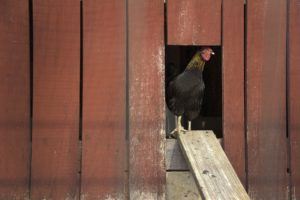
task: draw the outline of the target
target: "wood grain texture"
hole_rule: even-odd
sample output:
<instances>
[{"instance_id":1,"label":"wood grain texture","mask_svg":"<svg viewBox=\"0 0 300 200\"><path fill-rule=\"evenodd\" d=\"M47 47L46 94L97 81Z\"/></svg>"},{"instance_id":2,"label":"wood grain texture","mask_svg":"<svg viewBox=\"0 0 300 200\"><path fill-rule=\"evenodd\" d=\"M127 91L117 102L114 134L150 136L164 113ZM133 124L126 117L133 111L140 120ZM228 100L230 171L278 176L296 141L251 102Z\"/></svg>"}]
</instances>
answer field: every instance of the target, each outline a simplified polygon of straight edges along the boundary
<instances>
[{"instance_id":1,"label":"wood grain texture","mask_svg":"<svg viewBox=\"0 0 300 200\"><path fill-rule=\"evenodd\" d=\"M125 96L126 88L125 81L126 73L125 58L126 54L125 49L126 40L125 25L125 1L113 0L87 0L83 2L83 30L84 42L83 49L84 53L83 64L83 145L82 174L82 184L81 197L86 200L89 199L125 199L124 193L125 183L125 144L126 120L125 111L126 101Z\"/></svg>"},{"instance_id":2,"label":"wood grain texture","mask_svg":"<svg viewBox=\"0 0 300 200\"><path fill-rule=\"evenodd\" d=\"M166 162L166 170L173 171L189 171L189 168L186 162L184 157L177 140L175 139L167 139L166 142L165 158ZM220 139L218 139L219 142L222 146L222 140Z\"/></svg>"},{"instance_id":3,"label":"wood grain texture","mask_svg":"<svg viewBox=\"0 0 300 200\"><path fill-rule=\"evenodd\" d=\"M300 134L300 96L299 92L300 78L300 59L299 55L300 51L300 0L290 0L289 3L289 29L288 42L289 40L288 48L288 64L289 62L288 71L288 110L289 116L288 127L290 138L290 145L291 153L290 157L291 161L291 189L292 199L300 199L300 137L299 132Z\"/></svg>"},{"instance_id":4,"label":"wood grain texture","mask_svg":"<svg viewBox=\"0 0 300 200\"><path fill-rule=\"evenodd\" d=\"M0 158L0 199L24 199L28 198L29 192L29 186L30 142L30 86L29 41L29 16L28 1L24 0L11 0L9 1L2 1L0 5L0 58L0 78L1 82L0 87Z\"/></svg>"},{"instance_id":5,"label":"wood grain texture","mask_svg":"<svg viewBox=\"0 0 300 200\"><path fill-rule=\"evenodd\" d=\"M129 179L130 199L146 199L150 200L155 199L165 199L165 162L164 158L165 154L164 150L165 134L164 81L164 0L148 0L146 1L128 0L128 21L129 75L129 151Z\"/></svg>"},{"instance_id":6,"label":"wood grain texture","mask_svg":"<svg viewBox=\"0 0 300 200\"><path fill-rule=\"evenodd\" d=\"M32 172L31 199L79 199L79 193L78 180L79 164L78 160L79 154L78 142L79 134L79 108L80 64L80 0L44 0L46 1L33 0L33 6L34 46L33 109L32 156Z\"/></svg>"},{"instance_id":7,"label":"wood grain texture","mask_svg":"<svg viewBox=\"0 0 300 200\"><path fill-rule=\"evenodd\" d=\"M168 0L167 5L167 32L168 44L175 45L221 45L221 0L217 0L209 1L209 3L205 0L191 0L187 1L177 0Z\"/></svg>"},{"instance_id":8,"label":"wood grain texture","mask_svg":"<svg viewBox=\"0 0 300 200\"><path fill-rule=\"evenodd\" d=\"M282 200L288 198L287 169L286 126L286 23L287 7L285 0L255 0L247 2L247 77L247 117L248 171L248 191L252 199L274 199Z\"/></svg>"},{"instance_id":9,"label":"wood grain texture","mask_svg":"<svg viewBox=\"0 0 300 200\"><path fill-rule=\"evenodd\" d=\"M178 139L180 146L192 173L195 179L196 184L201 194L202 198L207 199L241 199L245 200L250 199L238 177L235 172L233 168L225 154L219 142L212 131L190 131L183 133L181 132L178 137Z\"/></svg>"},{"instance_id":10,"label":"wood grain texture","mask_svg":"<svg viewBox=\"0 0 300 200\"><path fill-rule=\"evenodd\" d=\"M193 176L191 172L182 172L174 171L172 172L167 172L166 177L166 200L200 200L202 199L199 191L196 184Z\"/></svg>"},{"instance_id":11,"label":"wood grain texture","mask_svg":"<svg viewBox=\"0 0 300 200\"><path fill-rule=\"evenodd\" d=\"M222 16L223 23L222 38L223 45L222 48L222 53L223 71L222 75L223 99L223 143L225 152L243 184L245 184L245 142L244 119L244 0L235 1L237 0L224 0L222 8L223 9Z\"/></svg>"}]
</instances>

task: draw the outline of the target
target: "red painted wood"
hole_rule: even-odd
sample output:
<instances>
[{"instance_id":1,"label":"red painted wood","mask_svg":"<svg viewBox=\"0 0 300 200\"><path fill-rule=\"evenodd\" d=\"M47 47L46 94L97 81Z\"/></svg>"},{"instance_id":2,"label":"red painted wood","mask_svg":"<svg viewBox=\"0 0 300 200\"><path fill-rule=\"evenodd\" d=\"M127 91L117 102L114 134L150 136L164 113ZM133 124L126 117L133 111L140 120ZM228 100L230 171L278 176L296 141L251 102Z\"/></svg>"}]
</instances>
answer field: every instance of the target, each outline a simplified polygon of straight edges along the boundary
<instances>
[{"instance_id":1,"label":"red painted wood","mask_svg":"<svg viewBox=\"0 0 300 200\"><path fill-rule=\"evenodd\" d=\"M32 164L31 199L79 199L79 193L78 174L79 168L79 150L78 146L79 128L79 109L80 63L80 1L68 0L46 0L42 1L34 0L33 5L34 47L33 114L32 151Z\"/></svg>"},{"instance_id":2,"label":"red painted wood","mask_svg":"<svg viewBox=\"0 0 300 200\"><path fill-rule=\"evenodd\" d=\"M211 1L203 0L190 0L186 1L178 0L167 0L167 28L168 34L167 36L168 40L168 44L175 45L221 45L221 0L215 0Z\"/></svg>"},{"instance_id":3,"label":"red painted wood","mask_svg":"<svg viewBox=\"0 0 300 200\"><path fill-rule=\"evenodd\" d=\"M29 192L29 181L30 137L30 78L29 55L29 24L28 1L24 0L11 0L9 1L2 1L0 7L0 44L0 78L1 82L0 87L0 160L0 199L24 199L28 198Z\"/></svg>"},{"instance_id":4,"label":"red painted wood","mask_svg":"<svg viewBox=\"0 0 300 200\"><path fill-rule=\"evenodd\" d=\"M83 53L84 57L83 86L83 147L81 195L83 199L125 199L125 159L126 153L125 149L126 117L125 113L126 109L126 86L125 82L126 74L126 54L125 50L126 40L125 1L113 0L87 0L83 2L83 23L84 27L83 32L84 40Z\"/></svg>"},{"instance_id":5,"label":"red painted wood","mask_svg":"<svg viewBox=\"0 0 300 200\"><path fill-rule=\"evenodd\" d=\"M300 96L299 92L300 78L300 59L299 55L300 49L300 0L291 0L289 3L289 33L288 37L289 45L288 43L289 48L288 53L289 53L288 62L289 63L288 70L288 114L289 112L288 120L289 118L288 124L290 137L290 141L291 174L291 189L292 199L300 199L300 136L300 124Z\"/></svg>"},{"instance_id":6,"label":"red painted wood","mask_svg":"<svg viewBox=\"0 0 300 200\"><path fill-rule=\"evenodd\" d=\"M252 199L274 199L282 200L288 198L287 169L286 128L286 25L287 7L285 0L274 1L272 0L255 0L247 2L247 85L247 115L248 171L248 190Z\"/></svg>"},{"instance_id":7,"label":"red painted wood","mask_svg":"<svg viewBox=\"0 0 300 200\"><path fill-rule=\"evenodd\" d=\"M165 136L164 77L164 0L158 0L144 1L128 0L128 20L129 25L128 29L129 49L129 136L129 179L130 199L165 199L165 169L164 150Z\"/></svg>"},{"instance_id":8,"label":"red painted wood","mask_svg":"<svg viewBox=\"0 0 300 200\"><path fill-rule=\"evenodd\" d=\"M227 0L223 2L223 19L222 17L223 23L222 38L223 44L222 48L223 76L223 120L223 143L225 151L241 181L245 184L245 142L244 119L244 0Z\"/></svg>"}]
</instances>

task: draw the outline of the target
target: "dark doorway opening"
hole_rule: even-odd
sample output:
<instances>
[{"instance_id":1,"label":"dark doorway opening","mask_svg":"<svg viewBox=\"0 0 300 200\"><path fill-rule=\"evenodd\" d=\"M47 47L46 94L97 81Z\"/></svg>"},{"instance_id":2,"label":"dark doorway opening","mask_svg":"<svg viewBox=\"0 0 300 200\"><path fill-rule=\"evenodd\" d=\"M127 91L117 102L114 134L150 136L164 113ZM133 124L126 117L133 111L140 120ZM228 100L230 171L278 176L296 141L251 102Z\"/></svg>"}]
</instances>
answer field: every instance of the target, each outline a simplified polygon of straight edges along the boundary
<instances>
[{"instance_id":1,"label":"dark doorway opening","mask_svg":"<svg viewBox=\"0 0 300 200\"><path fill-rule=\"evenodd\" d=\"M220 138L222 137L222 61L222 57L221 46L211 46L215 54L210 61L206 63L203 73L203 77L205 85L205 92L202 106L200 115L192 121L192 130L213 130L217 137ZM167 45L166 48L166 57L165 61L166 71L166 77L165 81L166 85L174 76L170 76L170 74L178 74L184 71L187 65L193 56L202 46L189 46ZM175 116L170 112L166 105L166 130L167 134L172 131L175 127ZM183 117L183 124L187 129L187 122Z\"/></svg>"}]
</instances>

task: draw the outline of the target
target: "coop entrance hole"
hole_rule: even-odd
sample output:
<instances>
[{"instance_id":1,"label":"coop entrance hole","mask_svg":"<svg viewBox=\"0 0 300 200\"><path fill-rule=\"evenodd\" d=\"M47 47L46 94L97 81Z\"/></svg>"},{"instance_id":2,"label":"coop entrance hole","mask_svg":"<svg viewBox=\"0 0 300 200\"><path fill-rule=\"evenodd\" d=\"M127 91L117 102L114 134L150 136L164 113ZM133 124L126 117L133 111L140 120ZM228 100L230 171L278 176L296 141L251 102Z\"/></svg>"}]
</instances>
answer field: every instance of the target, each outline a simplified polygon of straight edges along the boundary
<instances>
[{"instance_id":1,"label":"coop entrance hole","mask_svg":"<svg viewBox=\"0 0 300 200\"><path fill-rule=\"evenodd\" d=\"M220 138L222 137L222 61L222 57L221 46L211 46L215 54L210 61L206 63L203 73L203 77L205 85L205 92L202 106L200 115L192 121L192 130L213 130L217 137ZM170 45L166 45L165 62L165 87L171 79L174 78L174 74L178 74L184 71L187 65L193 56L202 46L188 46ZM166 134L170 133L175 127L175 118L166 105ZM186 129L187 127L187 121L183 118L183 124Z\"/></svg>"}]
</instances>

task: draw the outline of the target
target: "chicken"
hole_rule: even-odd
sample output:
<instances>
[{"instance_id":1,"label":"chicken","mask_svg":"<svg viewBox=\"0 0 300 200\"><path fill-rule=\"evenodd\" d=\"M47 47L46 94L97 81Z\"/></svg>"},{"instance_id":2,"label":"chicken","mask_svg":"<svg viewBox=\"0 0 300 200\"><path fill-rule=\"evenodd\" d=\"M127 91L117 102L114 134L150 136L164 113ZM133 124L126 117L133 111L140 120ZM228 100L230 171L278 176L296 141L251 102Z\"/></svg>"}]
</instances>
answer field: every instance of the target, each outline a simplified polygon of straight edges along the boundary
<instances>
[{"instance_id":1,"label":"chicken","mask_svg":"<svg viewBox=\"0 0 300 200\"><path fill-rule=\"evenodd\" d=\"M167 105L170 110L177 118L176 123L176 129L170 134L174 136L174 133L182 131L186 131L181 124L181 119L183 115L188 121L188 130L191 130L191 121L197 117L201 111L201 107L204 94L205 85L203 80L202 73L204 69L205 63L210 60L211 56L215 54L210 47L202 47L200 51L197 51L183 72L177 76L167 84L166 93L166 97Z\"/></svg>"}]
</instances>

